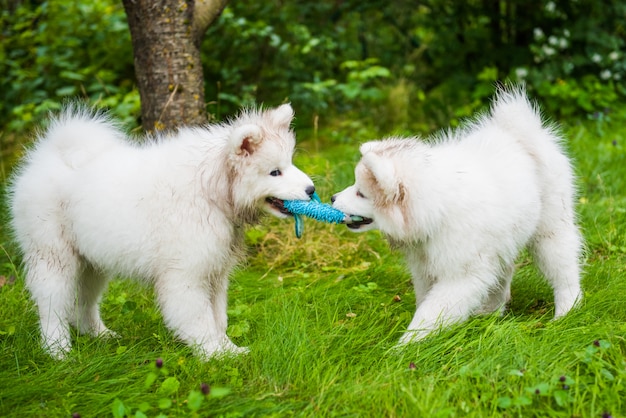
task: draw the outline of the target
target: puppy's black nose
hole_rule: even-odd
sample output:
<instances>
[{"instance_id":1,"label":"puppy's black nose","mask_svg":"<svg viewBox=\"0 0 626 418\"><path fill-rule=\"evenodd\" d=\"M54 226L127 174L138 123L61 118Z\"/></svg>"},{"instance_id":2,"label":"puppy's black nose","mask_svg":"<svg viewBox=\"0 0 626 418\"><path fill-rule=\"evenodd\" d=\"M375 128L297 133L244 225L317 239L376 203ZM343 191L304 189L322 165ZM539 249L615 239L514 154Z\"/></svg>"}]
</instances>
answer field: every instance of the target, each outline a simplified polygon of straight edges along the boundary
<instances>
[{"instance_id":1,"label":"puppy's black nose","mask_svg":"<svg viewBox=\"0 0 626 418\"><path fill-rule=\"evenodd\" d=\"M313 185L306 187L305 192L310 196L312 196L315 192L315 186L311 186Z\"/></svg>"},{"instance_id":2,"label":"puppy's black nose","mask_svg":"<svg viewBox=\"0 0 626 418\"><path fill-rule=\"evenodd\" d=\"M334 203L336 199L336 195L333 195L331 198L331 203Z\"/></svg>"}]
</instances>

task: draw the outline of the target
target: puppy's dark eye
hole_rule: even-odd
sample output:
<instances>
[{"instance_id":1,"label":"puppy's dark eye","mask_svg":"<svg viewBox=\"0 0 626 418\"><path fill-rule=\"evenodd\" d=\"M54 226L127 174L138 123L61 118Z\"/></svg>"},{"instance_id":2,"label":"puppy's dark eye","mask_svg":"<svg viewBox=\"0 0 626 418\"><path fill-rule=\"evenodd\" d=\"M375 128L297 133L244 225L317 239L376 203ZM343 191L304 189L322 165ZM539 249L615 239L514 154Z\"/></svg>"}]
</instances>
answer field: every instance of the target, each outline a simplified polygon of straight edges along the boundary
<instances>
[{"instance_id":1,"label":"puppy's dark eye","mask_svg":"<svg viewBox=\"0 0 626 418\"><path fill-rule=\"evenodd\" d=\"M361 198L367 199L366 196L364 196L359 190L358 192L357 190L356 195Z\"/></svg>"},{"instance_id":2,"label":"puppy's dark eye","mask_svg":"<svg viewBox=\"0 0 626 418\"><path fill-rule=\"evenodd\" d=\"M281 176L282 174L280 170L278 169L276 169L272 171L271 170L270 175L275 177L277 176Z\"/></svg>"}]
</instances>

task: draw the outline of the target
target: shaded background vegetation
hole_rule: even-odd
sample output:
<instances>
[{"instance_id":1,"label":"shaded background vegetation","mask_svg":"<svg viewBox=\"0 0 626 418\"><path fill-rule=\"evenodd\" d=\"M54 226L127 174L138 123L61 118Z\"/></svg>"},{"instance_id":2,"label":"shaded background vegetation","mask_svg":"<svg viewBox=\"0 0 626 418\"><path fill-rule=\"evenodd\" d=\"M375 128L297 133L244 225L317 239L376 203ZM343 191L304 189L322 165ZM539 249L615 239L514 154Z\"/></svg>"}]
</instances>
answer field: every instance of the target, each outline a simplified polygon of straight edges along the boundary
<instances>
[{"instance_id":1,"label":"shaded background vegetation","mask_svg":"<svg viewBox=\"0 0 626 418\"><path fill-rule=\"evenodd\" d=\"M317 116L338 121L351 116L379 132L411 130L421 132L453 123L485 104L496 80L524 80L552 117L626 118L618 105L624 98L626 3L615 0L529 0L410 1L356 0L290 1L272 0L259 2L233 1L204 37L203 48L207 109L216 120L233 113L241 106L256 103L276 104L288 100L295 105L299 126L313 126ZM117 0L70 1L2 0L0 27L0 134L4 143L11 143L15 132L22 132L68 97L82 97L112 110L131 127L139 123L139 96L135 86L130 37L122 4Z\"/></svg>"}]
</instances>

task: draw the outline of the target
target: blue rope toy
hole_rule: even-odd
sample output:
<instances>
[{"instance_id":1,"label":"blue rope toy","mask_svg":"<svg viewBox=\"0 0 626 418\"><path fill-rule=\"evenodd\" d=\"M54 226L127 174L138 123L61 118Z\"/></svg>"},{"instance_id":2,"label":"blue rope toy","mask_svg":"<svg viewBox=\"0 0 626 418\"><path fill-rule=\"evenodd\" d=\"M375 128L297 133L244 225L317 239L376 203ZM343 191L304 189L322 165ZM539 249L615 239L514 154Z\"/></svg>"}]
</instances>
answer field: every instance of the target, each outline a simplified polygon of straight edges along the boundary
<instances>
[{"instance_id":1,"label":"blue rope toy","mask_svg":"<svg viewBox=\"0 0 626 418\"><path fill-rule=\"evenodd\" d=\"M322 203L317 193L313 193L310 201L298 200L284 200L284 207L294 216L295 222L295 231L297 238L301 238L304 228L303 215L319 221L338 224L346 222L348 218L343 212L332 207L331 205Z\"/></svg>"}]
</instances>

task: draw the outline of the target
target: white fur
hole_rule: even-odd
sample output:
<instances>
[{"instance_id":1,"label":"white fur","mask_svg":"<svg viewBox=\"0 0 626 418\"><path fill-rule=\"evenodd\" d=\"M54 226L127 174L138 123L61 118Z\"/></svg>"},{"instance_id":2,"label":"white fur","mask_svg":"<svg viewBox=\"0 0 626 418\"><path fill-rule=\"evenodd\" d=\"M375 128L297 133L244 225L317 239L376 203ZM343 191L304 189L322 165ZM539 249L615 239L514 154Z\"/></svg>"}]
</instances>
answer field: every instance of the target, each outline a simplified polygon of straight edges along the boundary
<instances>
[{"instance_id":1,"label":"white fur","mask_svg":"<svg viewBox=\"0 0 626 418\"><path fill-rule=\"evenodd\" d=\"M184 128L171 136L147 139L142 146L128 139L107 117L76 106L69 106L38 139L11 184L12 224L16 239L23 250L27 285L39 310L44 347L56 358L62 358L70 348L69 324L76 326L80 332L96 335L113 334L101 320L98 305L108 280L116 274L141 278L153 284L165 322L178 337L195 348L204 357L226 352L244 352L226 337L228 276L242 254L243 226L257 220L263 210L285 217L264 201L268 197L283 199L308 199L314 188L311 180L291 163L296 139L289 127L294 112L288 104L273 110L244 112L230 123L196 128Z\"/></svg>"},{"instance_id":2,"label":"white fur","mask_svg":"<svg viewBox=\"0 0 626 418\"><path fill-rule=\"evenodd\" d=\"M510 286L516 258L524 247L529 247L537 264L554 289L556 319L566 314L581 297L579 274L581 237L575 222L574 203L575 193L572 169L559 144L561 139L554 128L544 126L538 111L528 100L522 88L499 91L489 114L454 132L448 133L429 144L414 139L392 139L368 142L361 147L362 159L355 169L356 183L333 197L334 207L347 213L374 219L370 225L351 225L354 230L380 229L392 244L403 251L412 274L417 303L416 314L399 342L404 343L423 338L440 326L464 320L473 313L501 310L510 297Z\"/></svg>"}]
</instances>

